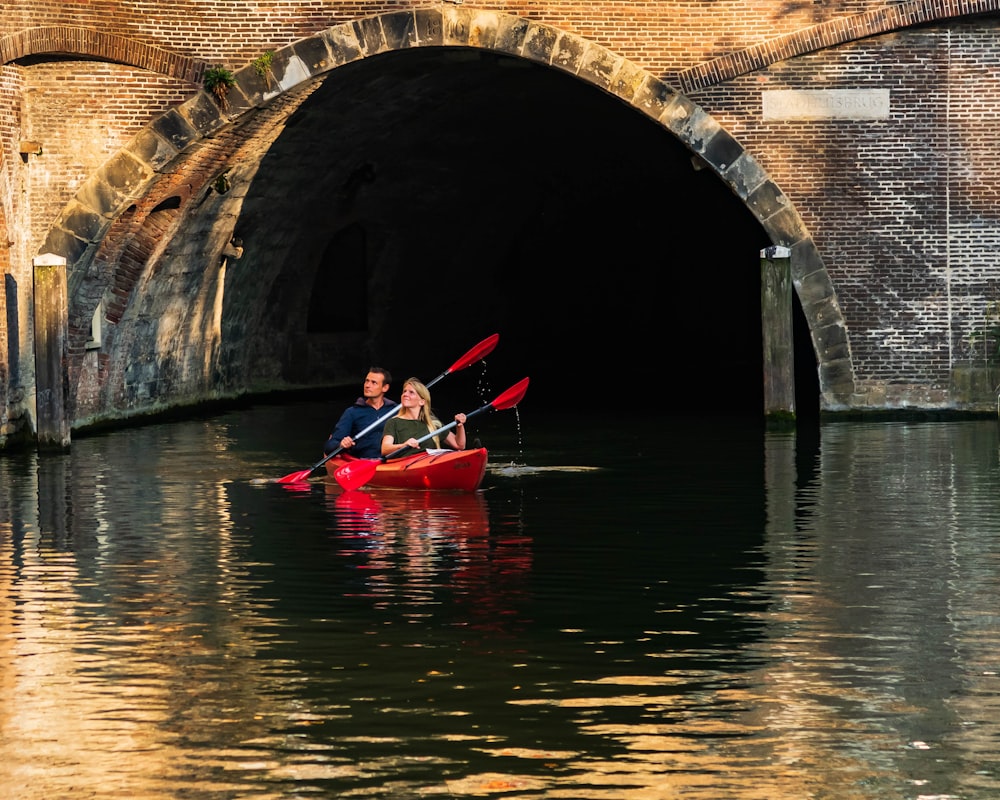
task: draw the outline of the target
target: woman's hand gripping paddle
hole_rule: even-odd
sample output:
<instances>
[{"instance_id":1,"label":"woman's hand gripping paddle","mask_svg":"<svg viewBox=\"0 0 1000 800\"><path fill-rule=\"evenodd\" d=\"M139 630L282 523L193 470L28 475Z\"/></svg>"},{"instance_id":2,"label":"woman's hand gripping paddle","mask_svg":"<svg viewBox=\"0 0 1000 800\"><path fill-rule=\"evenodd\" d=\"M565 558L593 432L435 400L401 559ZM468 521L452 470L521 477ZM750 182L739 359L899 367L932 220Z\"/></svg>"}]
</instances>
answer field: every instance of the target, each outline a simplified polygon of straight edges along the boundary
<instances>
[{"instance_id":1,"label":"woman's hand gripping paddle","mask_svg":"<svg viewBox=\"0 0 1000 800\"><path fill-rule=\"evenodd\" d=\"M477 344L447 369L427 384L429 388L448 375L472 365L486 357L497 345L499 338L499 334L493 334ZM312 473L324 465L329 460L342 451L342 446L337 448L311 467L307 469L292 473L277 479L274 483L285 484L297 483L306 481ZM370 425L352 438L356 441L381 425L400 411L401 406L397 405L388 413L380 417Z\"/></svg>"},{"instance_id":2,"label":"woman's hand gripping paddle","mask_svg":"<svg viewBox=\"0 0 1000 800\"><path fill-rule=\"evenodd\" d=\"M411 449L406 446L378 459L352 461L338 468L334 473L334 477L338 484L346 491L357 489L363 486L373 478L379 465ZM529 382L529 378L524 378L501 394L491 402L465 415L467 421L473 417L488 410L504 410L514 407L524 398ZM454 421L416 440L420 444L453 428L458 424Z\"/></svg>"}]
</instances>

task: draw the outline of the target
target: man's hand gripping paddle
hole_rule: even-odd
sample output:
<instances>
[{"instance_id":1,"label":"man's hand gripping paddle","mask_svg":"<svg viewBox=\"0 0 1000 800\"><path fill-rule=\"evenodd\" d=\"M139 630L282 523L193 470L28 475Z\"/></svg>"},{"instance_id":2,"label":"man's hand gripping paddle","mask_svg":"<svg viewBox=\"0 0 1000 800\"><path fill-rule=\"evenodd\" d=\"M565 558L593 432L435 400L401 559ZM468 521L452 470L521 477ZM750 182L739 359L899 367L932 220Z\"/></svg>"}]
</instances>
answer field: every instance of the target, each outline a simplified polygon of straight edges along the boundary
<instances>
[{"instance_id":1,"label":"man's hand gripping paddle","mask_svg":"<svg viewBox=\"0 0 1000 800\"><path fill-rule=\"evenodd\" d=\"M334 478L341 487L347 491L362 487L373 478L379 465L410 450L409 446L405 446L379 459L370 459L353 461L338 468L334 473ZM529 382L529 378L524 378L501 394L491 402L466 415L467 421L475 416L490 410L504 410L514 407L524 398ZM458 424L454 421L430 433L417 440L418 445L453 428Z\"/></svg>"}]
</instances>

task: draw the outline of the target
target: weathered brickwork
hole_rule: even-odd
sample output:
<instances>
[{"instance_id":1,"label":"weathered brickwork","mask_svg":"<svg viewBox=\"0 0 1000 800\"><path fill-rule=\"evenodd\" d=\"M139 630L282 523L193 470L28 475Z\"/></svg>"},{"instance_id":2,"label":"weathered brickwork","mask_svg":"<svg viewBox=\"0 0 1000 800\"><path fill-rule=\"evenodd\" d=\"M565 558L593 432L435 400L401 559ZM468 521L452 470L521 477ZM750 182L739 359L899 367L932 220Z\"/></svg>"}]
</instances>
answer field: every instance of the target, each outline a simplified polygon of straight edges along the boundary
<instances>
[{"instance_id":1,"label":"weathered brickwork","mask_svg":"<svg viewBox=\"0 0 1000 800\"><path fill-rule=\"evenodd\" d=\"M811 23L788 33L776 26L769 35L766 31L759 41L746 46L729 49L726 53L684 69L678 77L682 90L690 93L799 56L819 50L829 50L843 44L948 18L994 11L993 4L985 0L938 0L934 2L908 2L877 4L851 11L844 7L828 8Z\"/></svg>"},{"instance_id":2,"label":"weathered brickwork","mask_svg":"<svg viewBox=\"0 0 1000 800\"><path fill-rule=\"evenodd\" d=\"M971 338L991 303L1000 299L997 138L991 134L1000 112L1000 2L985 0L852 0L785 5L761 0L710 2L549 2L478 3L477 7L536 24L537 41L518 54L556 64L612 92L676 132L733 186L780 244L795 245L800 264L795 279L813 330L830 407L846 403L866 407L953 407L949 391L956 366L977 357ZM19 386L32 384L29 295L31 258L49 246L86 266L71 276L71 379L76 387L72 407L80 419L102 414L109 406L195 397L213 377L195 366L205 353L181 341L173 369L156 370L136 340L147 321L177 315L186 292L198 294L196 280L162 251L192 209L208 197L223 215L240 211L209 188L222 174L262 159L275 134L266 133L303 98L288 65L321 73L341 40L324 41L321 33L357 20L376 21L359 27L359 52L383 35L382 16L417 10L474 14L468 3L388 2L57 2L37 0L6 5L0 23L0 223L0 265L12 284L0 333L1 440L26 412L14 396ZM763 119L762 91L818 89L889 89L891 110L885 119ZM203 70L214 64L245 71L226 112L197 100ZM91 315L103 299L108 326L131 326L116 355L88 347ZM248 64L268 50L283 53L278 73L288 79L279 92L269 83L247 87ZM150 286L150 270L177 270L176 295L135 299ZM606 59L589 72L573 59L592 43ZM226 221L210 232L191 230L221 248ZM19 152L22 141L40 142L45 155ZM410 46L387 38L381 48ZM847 399L839 387L851 383L855 392Z\"/></svg>"},{"instance_id":3,"label":"weathered brickwork","mask_svg":"<svg viewBox=\"0 0 1000 800\"><path fill-rule=\"evenodd\" d=\"M84 419L97 414L106 402L129 408L141 400L163 395L179 399L196 396L205 379L202 370L192 369L201 354L178 337L179 346L171 369L149 370L142 365L149 360L142 341L135 339L151 325L161 330L181 326L195 304L206 302L206 294L213 294L206 274L220 281L217 263L191 268L199 260L184 248L198 251L201 235L231 237L232 225L213 225L210 231L187 235L172 256L161 258L155 277L149 274L148 267L176 227L184 222L184 210L192 205L217 204L220 209L214 216L226 220L225 205L236 198L222 196L214 187L222 165L253 163L266 152L266 141L258 141L245 129L223 133L161 180L133 212L123 216L106 237L95 263L101 269L113 270L113 298L106 311L106 321L112 330L124 322L125 333L118 337L117 358L105 363L90 362L89 369L105 369L113 379L102 383L103 394L77 399L76 414ZM249 122L247 129L266 125L285 115L302 100L290 97L272 106L262 118ZM201 329L199 336L204 341L215 341L219 335L214 322ZM141 286L142 303L129 305L137 285ZM100 281L91 282L97 293L91 297L90 308L99 301Z\"/></svg>"},{"instance_id":4,"label":"weathered brickwork","mask_svg":"<svg viewBox=\"0 0 1000 800\"><path fill-rule=\"evenodd\" d=\"M144 71L112 64L95 63L82 73L73 61L37 65L28 70L23 94L26 123L20 131L23 138L40 142L45 150L45 158L29 158L25 171L32 202L31 243L36 247L44 240L46 232L68 201L79 191L85 180L118 151L151 119L190 95L190 86Z\"/></svg>"},{"instance_id":5,"label":"weathered brickwork","mask_svg":"<svg viewBox=\"0 0 1000 800\"><path fill-rule=\"evenodd\" d=\"M936 30L909 31L866 40L787 62L694 97L752 150L789 195L815 239L836 286L852 338L852 350L858 374L874 383L922 384L947 389L955 362L970 357L970 331L980 324L986 304L998 298L997 225L998 146L987 130L1000 109L1000 84L986 76L1000 61L999 26L982 21L974 25L954 25ZM846 121L760 121L760 90L818 86L826 88L889 87L892 114L888 120Z\"/></svg>"}]
</instances>

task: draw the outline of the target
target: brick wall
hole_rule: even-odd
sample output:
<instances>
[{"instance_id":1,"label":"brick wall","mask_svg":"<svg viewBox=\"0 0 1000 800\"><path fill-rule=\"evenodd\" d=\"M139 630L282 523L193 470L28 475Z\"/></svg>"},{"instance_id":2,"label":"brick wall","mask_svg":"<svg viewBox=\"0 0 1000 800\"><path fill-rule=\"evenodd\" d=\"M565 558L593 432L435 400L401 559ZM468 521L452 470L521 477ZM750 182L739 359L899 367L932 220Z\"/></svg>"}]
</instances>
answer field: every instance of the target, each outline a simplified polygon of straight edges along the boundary
<instances>
[{"instance_id":1,"label":"brick wall","mask_svg":"<svg viewBox=\"0 0 1000 800\"><path fill-rule=\"evenodd\" d=\"M866 381L948 387L953 363L971 357L969 333L980 324L986 303L999 299L997 192L1000 169L996 139L989 133L1000 109L1000 84L995 76L1000 57L1000 23L983 21L874 37L783 63L697 95L696 99L752 151L800 211L819 248L837 289L849 328L856 370ZM892 113L887 121L761 121L760 90L815 88L889 87Z\"/></svg>"},{"instance_id":2,"label":"brick wall","mask_svg":"<svg viewBox=\"0 0 1000 800\"><path fill-rule=\"evenodd\" d=\"M997 148L990 133L1000 111L1000 51L995 3L959 0L776 3L764 0L700 3L658 2L549 2L479 3L572 33L628 58L672 86L682 86L740 142L787 194L813 236L841 300L859 382L884 395L899 384L902 401L924 388L946 391L954 363L970 356L969 336L989 302L1000 298L994 254L1000 231L996 218ZM204 65L242 66L261 54L350 19L440 4L403 2L54 2L40 0L5 6L0 23L0 57L20 59L0 67L0 204L9 240L5 268L22 288L15 301L21 331L29 326L30 261L56 218L87 178L156 117L192 95ZM761 89L863 87L890 87L893 113L887 121L764 122L761 117ZM61 36L85 53L126 61L122 64L52 58ZM40 140L50 151L43 157L20 158L16 146L21 139ZM947 16L993 10L994 14L966 20ZM900 21L924 25L885 33ZM24 343L20 362L30 360Z\"/></svg>"},{"instance_id":3,"label":"brick wall","mask_svg":"<svg viewBox=\"0 0 1000 800\"><path fill-rule=\"evenodd\" d=\"M40 142L47 152L41 157L30 157L25 169L32 210L30 242L33 249L41 245L48 229L88 177L126 144L151 119L190 95L192 89L175 80L130 67L92 62L84 72L72 61L37 64L25 72L23 99L25 119L21 129L22 138Z\"/></svg>"}]
</instances>

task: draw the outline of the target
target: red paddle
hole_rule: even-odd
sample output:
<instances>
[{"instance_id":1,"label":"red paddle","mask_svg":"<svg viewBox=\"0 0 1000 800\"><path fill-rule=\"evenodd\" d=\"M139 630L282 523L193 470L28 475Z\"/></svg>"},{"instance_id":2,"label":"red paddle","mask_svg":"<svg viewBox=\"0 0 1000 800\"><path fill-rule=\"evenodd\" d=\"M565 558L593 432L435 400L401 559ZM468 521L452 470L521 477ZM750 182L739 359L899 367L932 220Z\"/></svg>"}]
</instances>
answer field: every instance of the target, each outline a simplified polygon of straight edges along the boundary
<instances>
[{"instance_id":1,"label":"red paddle","mask_svg":"<svg viewBox=\"0 0 1000 800\"><path fill-rule=\"evenodd\" d=\"M405 446L379 459L353 461L338 468L334 473L334 478L343 489L348 491L362 487L372 479L379 465L411 449ZM466 415L467 420L488 410L504 410L516 406L525 395L529 382L529 378L524 378L504 392L491 402ZM453 421L435 431L430 432L416 441L420 444L455 427L457 423Z\"/></svg>"},{"instance_id":2,"label":"red paddle","mask_svg":"<svg viewBox=\"0 0 1000 800\"><path fill-rule=\"evenodd\" d=\"M467 352L456 362L426 385L430 387L451 373L465 368L481 360L495 348L499 339L499 334L493 334L479 343ZM296 483L306 481L313 472L321 467L330 459L342 451L342 446L337 448L311 467L307 469L292 473L279 478L275 482L281 484ZM352 438L356 441L385 422L400 410L400 406L395 406L392 410L378 419L358 434Z\"/></svg>"}]
</instances>

